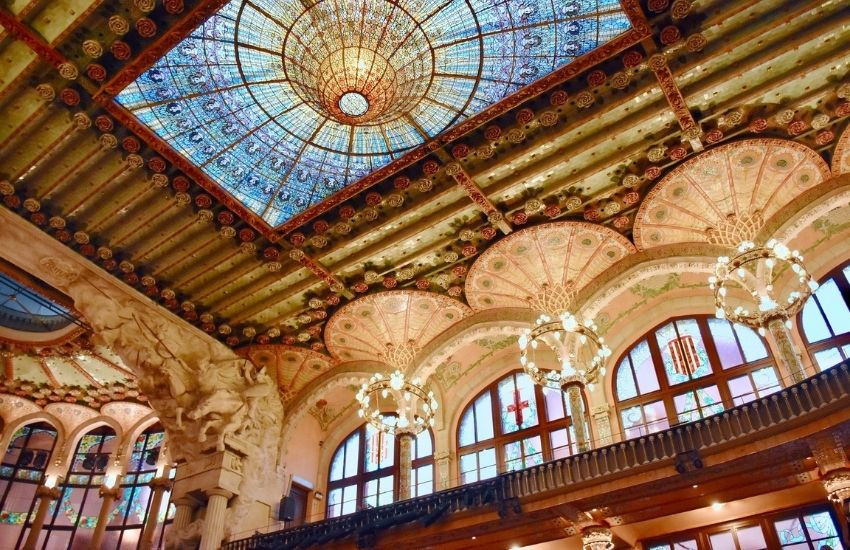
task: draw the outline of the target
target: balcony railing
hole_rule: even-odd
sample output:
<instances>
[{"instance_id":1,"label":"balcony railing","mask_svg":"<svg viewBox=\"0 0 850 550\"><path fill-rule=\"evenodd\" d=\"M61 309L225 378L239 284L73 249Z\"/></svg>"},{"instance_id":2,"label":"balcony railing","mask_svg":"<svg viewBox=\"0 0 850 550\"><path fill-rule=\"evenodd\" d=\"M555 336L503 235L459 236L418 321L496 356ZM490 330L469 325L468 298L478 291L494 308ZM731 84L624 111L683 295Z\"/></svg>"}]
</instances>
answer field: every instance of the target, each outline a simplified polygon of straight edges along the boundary
<instances>
[{"instance_id":1,"label":"balcony railing","mask_svg":"<svg viewBox=\"0 0 850 550\"><path fill-rule=\"evenodd\" d=\"M326 544L345 537L371 538L384 529L417 521L425 528L446 515L477 509L496 510L501 517L511 512L520 512L520 498L549 492L653 464L674 460L683 455L694 456L760 433L777 429L781 425L805 415L829 408L850 397L850 369L846 362L778 392L701 420L518 471L502 474L495 478L375 508L362 510L348 515L223 544L225 550L293 549Z\"/></svg>"}]
</instances>

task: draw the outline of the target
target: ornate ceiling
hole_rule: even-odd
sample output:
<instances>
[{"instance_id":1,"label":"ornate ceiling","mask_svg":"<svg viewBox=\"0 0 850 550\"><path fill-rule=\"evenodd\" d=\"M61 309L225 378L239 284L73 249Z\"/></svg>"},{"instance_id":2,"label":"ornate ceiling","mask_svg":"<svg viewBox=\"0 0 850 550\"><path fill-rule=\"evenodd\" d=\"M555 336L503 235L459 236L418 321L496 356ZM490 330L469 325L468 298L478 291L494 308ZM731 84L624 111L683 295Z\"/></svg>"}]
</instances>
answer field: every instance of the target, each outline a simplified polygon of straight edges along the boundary
<instances>
[{"instance_id":1,"label":"ornate ceiling","mask_svg":"<svg viewBox=\"0 0 850 550\"><path fill-rule=\"evenodd\" d=\"M491 246L475 261L466 279L466 296L473 309L486 309L500 307L522 307L555 312L571 309L578 292L595 278L635 250L630 241L615 231L604 226L582 222L560 222L540 225L514 233Z\"/></svg>"},{"instance_id":2,"label":"ornate ceiling","mask_svg":"<svg viewBox=\"0 0 850 550\"><path fill-rule=\"evenodd\" d=\"M839 2L751 1L621 0L630 28L491 108L470 116L414 150L404 163L394 161L334 194L322 214L309 210L274 230L214 183L206 173L114 99L134 81L144 82L151 68L224 6L220 0L139 0L118 5L79 0L62 6L36 1L0 9L3 72L0 76L0 190L4 205L110 273L231 346L283 344L325 353L331 345L327 323L357 296L373 297L388 290L421 290L479 308L467 274L479 255L496 255L503 235L553 222L588 222L642 247L649 228L636 215L650 193L653 203L671 181L697 166L690 160L707 151L715 164L725 155L734 163L742 139L784 139L792 162L805 145L843 171L846 144L835 148L850 112L846 45L850 39L850 18ZM770 210L785 201L783 184L773 199L760 200ZM823 172L824 162L809 158L812 178ZM763 189L779 184L774 170L768 170ZM754 151L755 163L778 151ZM694 221L681 219L677 233Z\"/></svg>"},{"instance_id":3,"label":"ornate ceiling","mask_svg":"<svg viewBox=\"0 0 850 550\"><path fill-rule=\"evenodd\" d=\"M388 291L367 296L344 306L329 320L325 333L325 339L328 350L333 356L341 360L377 360L392 367L406 368L417 352L435 337L471 313L470 309L461 302L438 294L419 291Z\"/></svg>"},{"instance_id":4,"label":"ornate ceiling","mask_svg":"<svg viewBox=\"0 0 850 550\"><path fill-rule=\"evenodd\" d=\"M455 123L481 111L630 28L630 24L617 1L520 2L452 1L323 0L315 3L232 0L117 96L118 102L268 225L278 226L327 197L430 140Z\"/></svg>"},{"instance_id":5,"label":"ornate ceiling","mask_svg":"<svg viewBox=\"0 0 850 550\"><path fill-rule=\"evenodd\" d=\"M766 139L749 139L717 147L682 164L662 179L646 197L636 215L633 236L636 245L641 249L682 242L704 242L734 246L743 240L752 240L768 219L800 194L829 178L830 170L826 162L812 149L786 140Z\"/></svg>"}]
</instances>

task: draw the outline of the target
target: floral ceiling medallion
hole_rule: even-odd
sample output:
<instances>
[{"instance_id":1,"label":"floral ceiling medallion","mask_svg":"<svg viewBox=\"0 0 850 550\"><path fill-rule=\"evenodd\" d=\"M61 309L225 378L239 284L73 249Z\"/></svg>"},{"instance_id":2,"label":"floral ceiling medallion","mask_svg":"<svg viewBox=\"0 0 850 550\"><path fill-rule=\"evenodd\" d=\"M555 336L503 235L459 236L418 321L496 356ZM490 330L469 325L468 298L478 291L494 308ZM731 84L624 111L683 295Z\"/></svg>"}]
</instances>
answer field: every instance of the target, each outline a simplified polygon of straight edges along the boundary
<instances>
[{"instance_id":1,"label":"floral ceiling medallion","mask_svg":"<svg viewBox=\"0 0 850 550\"><path fill-rule=\"evenodd\" d=\"M427 142L451 126L492 105L632 27L617 0L571 0L555 3L539 0L398 0L322 0L315 2L256 0L232 0L119 94L116 99L159 136L270 227L277 226Z\"/></svg>"}]
</instances>

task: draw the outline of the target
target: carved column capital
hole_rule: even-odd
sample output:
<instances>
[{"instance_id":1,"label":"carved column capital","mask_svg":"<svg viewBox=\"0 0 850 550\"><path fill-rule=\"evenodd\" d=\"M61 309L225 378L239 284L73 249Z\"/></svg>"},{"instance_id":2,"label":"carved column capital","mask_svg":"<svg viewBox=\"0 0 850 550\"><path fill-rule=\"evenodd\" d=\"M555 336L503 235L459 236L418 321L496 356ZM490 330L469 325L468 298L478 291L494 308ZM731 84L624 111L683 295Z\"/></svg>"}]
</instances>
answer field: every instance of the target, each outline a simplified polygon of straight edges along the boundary
<instances>
[{"instance_id":1,"label":"carved column capital","mask_svg":"<svg viewBox=\"0 0 850 550\"><path fill-rule=\"evenodd\" d=\"M212 488L204 491L205 495L209 498L215 496L221 496L227 499L229 499L234 496L234 493L225 489L221 488Z\"/></svg>"}]
</instances>

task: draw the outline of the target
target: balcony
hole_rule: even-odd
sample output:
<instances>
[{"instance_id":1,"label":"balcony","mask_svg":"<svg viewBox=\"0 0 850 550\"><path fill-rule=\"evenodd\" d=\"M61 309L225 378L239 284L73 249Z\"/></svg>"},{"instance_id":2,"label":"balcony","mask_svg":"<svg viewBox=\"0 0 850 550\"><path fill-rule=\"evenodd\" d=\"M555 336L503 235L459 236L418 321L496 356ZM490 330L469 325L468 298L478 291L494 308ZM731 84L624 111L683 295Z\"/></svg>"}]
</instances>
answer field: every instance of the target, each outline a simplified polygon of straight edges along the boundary
<instances>
[{"instance_id":1,"label":"balcony","mask_svg":"<svg viewBox=\"0 0 850 550\"><path fill-rule=\"evenodd\" d=\"M564 507L564 496L576 495L580 489L594 488L597 495L611 485L607 483L640 473L635 483L659 483L666 476L675 480L671 485L692 482L682 475L723 461L707 459L732 448L730 463L745 455L755 456L760 452L785 445L786 449L781 455L784 460L797 460L810 454L806 446L800 444L800 427L810 427L812 432L850 422L850 367L843 363L781 391L702 420L677 426L664 431L600 448L519 471L502 474L495 478L310 524L226 543L223 548L228 550L309 548L357 542L358 547L371 547L382 533L389 537L391 528L416 525L419 535L426 534L435 522L481 515L491 522L504 523L532 508L538 516L546 515L539 511ZM762 457L754 468L771 469ZM647 473L654 469L661 469L655 474ZM781 475L778 467L774 477Z\"/></svg>"}]
</instances>

